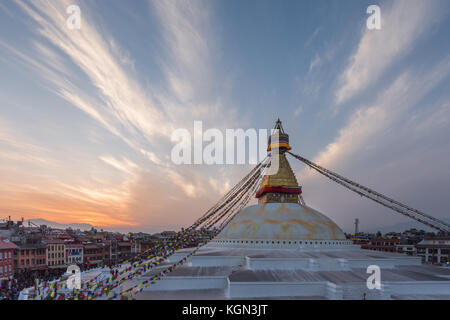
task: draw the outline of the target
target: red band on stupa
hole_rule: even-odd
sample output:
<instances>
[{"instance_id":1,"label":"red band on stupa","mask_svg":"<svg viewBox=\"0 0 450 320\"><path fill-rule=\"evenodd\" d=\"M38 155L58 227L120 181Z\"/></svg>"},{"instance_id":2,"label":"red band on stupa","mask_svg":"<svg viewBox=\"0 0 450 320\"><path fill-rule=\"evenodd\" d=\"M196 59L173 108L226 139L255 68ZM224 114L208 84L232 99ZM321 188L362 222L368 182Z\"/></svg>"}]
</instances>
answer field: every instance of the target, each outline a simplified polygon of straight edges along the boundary
<instances>
[{"instance_id":1,"label":"red band on stupa","mask_svg":"<svg viewBox=\"0 0 450 320\"><path fill-rule=\"evenodd\" d=\"M260 198L262 196L266 193L271 192L281 193L292 194L301 194L302 192L302 187L300 186L265 186L256 194L256 198Z\"/></svg>"}]
</instances>

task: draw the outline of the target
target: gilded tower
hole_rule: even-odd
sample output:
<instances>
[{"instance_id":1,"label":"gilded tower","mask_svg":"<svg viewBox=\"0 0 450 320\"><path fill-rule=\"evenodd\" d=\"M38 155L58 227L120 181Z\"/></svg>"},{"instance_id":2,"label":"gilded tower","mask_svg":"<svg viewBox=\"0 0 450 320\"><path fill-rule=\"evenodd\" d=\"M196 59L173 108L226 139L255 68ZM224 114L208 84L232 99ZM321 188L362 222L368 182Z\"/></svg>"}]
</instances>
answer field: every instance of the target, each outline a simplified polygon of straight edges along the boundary
<instances>
[{"instance_id":1,"label":"gilded tower","mask_svg":"<svg viewBox=\"0 0 450 320\"><path fill-rule=\"evenodd\" d=\"M270 203L298 203L302 190L298 183L296 178L285 155L286 151L291 150L289 143L289 135L285 133L280 120L278 119L273 132L269 138L268 145L268 152L272 152L272 157L278 157L278 171L274 174L264 176L259 189L256 195L259 204Z\"/></svg>"}]
</instances>

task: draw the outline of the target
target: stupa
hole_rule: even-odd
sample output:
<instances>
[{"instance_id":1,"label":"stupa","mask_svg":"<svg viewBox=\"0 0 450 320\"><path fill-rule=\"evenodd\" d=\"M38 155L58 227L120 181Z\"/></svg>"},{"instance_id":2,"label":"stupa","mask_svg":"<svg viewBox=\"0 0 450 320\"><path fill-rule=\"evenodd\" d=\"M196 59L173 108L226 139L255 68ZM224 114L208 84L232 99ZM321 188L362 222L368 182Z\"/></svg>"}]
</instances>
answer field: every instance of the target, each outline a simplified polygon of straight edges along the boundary
<instances>
[{"instance_id":1,"label":"stupa","mask_svg":"<svg viewBox=\"0 0 450 320\"><path fill-rule=\"evenodd\" d=\"M268 152L277 149L278 163L278 169L275 174L265 175L256 196L258 204L246 208L237 215L218 236L214 242L220 244L235 245L256 244L266 247L282 245L298 245L313 244L317 246L327 246L349 244L342 230L329 218L317 211L305 205L301 195L302 191L286 157L285 152L291 149L289 142L289 137L284 131L280 120L278 120L274 128L278 131L278 139L274 141L274 135L270 136L269 141Z\"/></svg>"},{"instance_id":2,"label":"stupa","mask_svg":"<svg viewBox=\"0 0 450 320\"><path fill-rule=\"evenodd\" d=\"M392 253L364 250L347 238L339 226L325 215L307 206L302 198L302 191L285 155L286 151L291 149L288 137L278 119L275 128L277 134L270 137L267 151L279 153L279 168L276 174L264 176L256 196L259 204L246 207L236 215L218 236L194 254L187 263L136 296L137 299L295 299L379 299L450 298L450 269L423 265L420 257ZM369 266L378 266L381 271L381 287L369 290L367 283ZM171 256L169 263L174 263L185 256L194 249L182 249ZM146 276L150 277L158 272L157 268Z\"/></svg>"}]
</instances>

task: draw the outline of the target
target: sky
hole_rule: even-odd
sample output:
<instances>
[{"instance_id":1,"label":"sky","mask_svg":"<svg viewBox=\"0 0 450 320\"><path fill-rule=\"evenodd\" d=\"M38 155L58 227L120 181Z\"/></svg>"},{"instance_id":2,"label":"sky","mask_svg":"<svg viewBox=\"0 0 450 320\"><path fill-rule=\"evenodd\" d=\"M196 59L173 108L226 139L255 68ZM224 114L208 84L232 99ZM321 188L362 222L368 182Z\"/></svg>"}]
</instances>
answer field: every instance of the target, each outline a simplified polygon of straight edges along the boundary
<instances>
[{"instance_id":1,"label":"sky","mask_svg":"<svg viewBox=\"0 0 450 320\"><path fill-rule=\"evenodd\" d=\"M82 1L78 0L45 1L3 0L0 4L0 218L41 218L61 223L85 223L111 230L155 232L189 225L209 208L251 169L252 165L175 165L170 157L174 143L170 138L175 129L184 128L192 132L194 121L202 121L204 129L271 129L278 117L282 120L294 152L362 184L439 218L450 219L450 2L445 0L347 1L278 1L250 0L205 1L189 0ZM346 231L352 231L354 218L359 218L361 231L406 222L405 218L342 188L290 158L290 162L301 185L306 203L330 217ZM369 30L366 26L368 5L380 6L381 30ZM69 5L78 5L81 11L81 29L72 30L67 27Z\"/></svg>"}]
</instances>

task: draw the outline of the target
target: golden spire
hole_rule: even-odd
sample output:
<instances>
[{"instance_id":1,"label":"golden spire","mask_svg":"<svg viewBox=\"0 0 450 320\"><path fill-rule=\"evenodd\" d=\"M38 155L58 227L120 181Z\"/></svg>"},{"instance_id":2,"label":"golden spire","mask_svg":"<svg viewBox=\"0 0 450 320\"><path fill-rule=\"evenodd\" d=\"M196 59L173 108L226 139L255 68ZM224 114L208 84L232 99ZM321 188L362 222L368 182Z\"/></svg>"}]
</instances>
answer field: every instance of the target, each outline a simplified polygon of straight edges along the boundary
<instances>
[{"instance_id":1,"label":"golden spire","mask_svg":"<svg viewBox=\"0 0 450 320\"><path fill-rule=\"evenodd\" d=\"M280 119L278 119L274 128L275 132L269 137L268 145L268 151L274 151L271 157L279 157L279 164L278 173L271 175L264 175L260 188L256 195L259 200L258 203L286 203L298 203L301 192L301 187L299 186L296 178L285 155L286 151L291 149L289 142L289 135L284 132Z\"/></svg>"}]
</instances>

